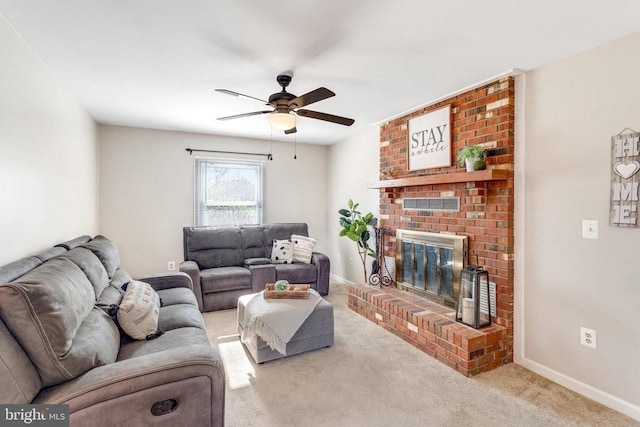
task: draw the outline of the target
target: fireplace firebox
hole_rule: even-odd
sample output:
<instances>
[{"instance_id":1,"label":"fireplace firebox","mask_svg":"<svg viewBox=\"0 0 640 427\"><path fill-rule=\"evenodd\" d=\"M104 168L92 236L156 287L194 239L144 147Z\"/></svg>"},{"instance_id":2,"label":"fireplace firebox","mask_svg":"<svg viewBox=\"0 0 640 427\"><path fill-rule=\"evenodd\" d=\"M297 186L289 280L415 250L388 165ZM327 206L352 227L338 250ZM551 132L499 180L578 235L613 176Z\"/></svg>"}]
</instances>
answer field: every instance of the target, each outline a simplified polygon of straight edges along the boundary
<instances>
[{"instance_id":1,"label":"fireplace firebox","mask_svg":"<svg viewBox=\"0 0 640 427\"><path fill-rule=\"evenodd\" d=\"M468 240L466 236L396 229L396 286L400 289L404 289L448 307L455 309L458 299L461 276L461 271L466 265L468 246Z\"/></svg>"}]
</instances>

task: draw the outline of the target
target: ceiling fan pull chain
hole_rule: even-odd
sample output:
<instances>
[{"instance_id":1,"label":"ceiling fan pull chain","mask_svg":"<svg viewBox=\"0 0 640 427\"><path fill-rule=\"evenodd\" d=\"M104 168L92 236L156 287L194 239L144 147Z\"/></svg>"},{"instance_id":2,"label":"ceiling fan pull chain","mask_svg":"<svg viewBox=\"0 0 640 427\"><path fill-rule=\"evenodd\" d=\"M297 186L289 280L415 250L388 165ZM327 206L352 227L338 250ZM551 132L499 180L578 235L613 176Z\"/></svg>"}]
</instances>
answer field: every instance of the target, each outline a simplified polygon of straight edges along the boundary
<instances>
[{"instance_id":1,"label":"ceiling fan pull chain","mask_svg":"<svg viewBox=\"0 0 640 427\"><path fill-rule=\"evenodd\" d=\"M294 133L294 160L297 159L297 133Z\"/></svg>"}]
</instances>

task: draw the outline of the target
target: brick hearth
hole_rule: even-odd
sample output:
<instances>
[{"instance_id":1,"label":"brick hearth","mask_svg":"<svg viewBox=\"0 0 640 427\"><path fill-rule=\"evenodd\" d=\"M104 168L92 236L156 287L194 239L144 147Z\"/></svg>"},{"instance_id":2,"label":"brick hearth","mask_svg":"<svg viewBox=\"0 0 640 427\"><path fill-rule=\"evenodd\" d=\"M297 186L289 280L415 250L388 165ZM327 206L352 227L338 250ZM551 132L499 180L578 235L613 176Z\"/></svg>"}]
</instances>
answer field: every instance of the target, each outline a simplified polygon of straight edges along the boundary
<instances>
[{"instance_id":1,"label":"brick hearth","mask_svg":"<svg viewBox=\"0 0 640 427\"><path fill-rule=\"evenodd\" d=\"M508 352L509 344L507 328L495 324L481 329L473 329L455 321L455 312L449 308L437 304L415 295L391 287L383 288L360 285L350 285L348 291L348 302L349 308L398 336L407 342L466 376L471 376L501 366L509 361Z\"/></svg>"}]
</instances>

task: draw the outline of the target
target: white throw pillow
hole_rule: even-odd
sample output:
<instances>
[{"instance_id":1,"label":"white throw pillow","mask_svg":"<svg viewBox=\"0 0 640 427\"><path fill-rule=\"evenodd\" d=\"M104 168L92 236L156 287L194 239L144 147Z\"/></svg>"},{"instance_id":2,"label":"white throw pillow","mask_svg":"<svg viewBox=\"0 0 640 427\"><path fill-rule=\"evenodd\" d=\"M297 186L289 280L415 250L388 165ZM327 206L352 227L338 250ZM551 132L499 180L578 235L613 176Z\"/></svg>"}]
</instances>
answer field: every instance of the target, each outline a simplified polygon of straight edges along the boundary
<instances>
[{"instance_id":1,"label":"white throw pillow","mask_svg":"<svg viewBox=\"0 0 640 427\"><path fill-rule=\"evenodd\" d=\"M136 340L142 340L158 336L158 328L159 310L161 305L159 296L156 292L149 284L140 281L132 280L128 284L123 298L119 306L117 313L118 322L123 331Z\"/></svg>"},{"instance_id":2,"label":"white throw pillow","mask_svg":"<svg viewBox=\"0 0 640 427\"><path fill-rule=\"evenodd\" d=\"M273 246L271 256L271 263L283 263L285 264L293 262L293 243L288 240L273 240Z\"/></svg>"},{"instance_id":3,"label":"white throw pillow","mask_svg":"<svg viewBox=\"0 0 640 427\"><path fill-rule=\"evenodd\" d=\"M312 251L313 253L317 240L310 237L299 235L291 235L291 240L294 245L294 249L293 258L294 262L311 263Z\"/></svg>"}]
</instances>

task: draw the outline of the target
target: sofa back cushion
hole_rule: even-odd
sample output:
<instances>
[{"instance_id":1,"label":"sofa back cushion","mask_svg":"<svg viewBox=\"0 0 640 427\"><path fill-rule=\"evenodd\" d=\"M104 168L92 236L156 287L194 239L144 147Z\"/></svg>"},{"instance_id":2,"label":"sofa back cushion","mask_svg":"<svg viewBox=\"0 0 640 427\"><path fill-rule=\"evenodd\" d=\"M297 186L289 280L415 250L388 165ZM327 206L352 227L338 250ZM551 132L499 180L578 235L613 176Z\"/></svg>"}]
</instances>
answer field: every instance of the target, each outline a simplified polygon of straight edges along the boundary
<instances>
[{"instance_id":1,"label":"sofa back cushion","mask_svg":"<svg viewBox=\"0 0 640 427\"><path fill-rule=\"evenodd\" d=\"M94 289L81 268L68 258L58 257L50 260L22 276L13 282L0 286L0 316L9 330L27 354L35 366L45 387L57 384L74 378L92 368L115 361L119 347L120 335L116 325L103 310L94 307L95 299Z\"/></svg>"},{"instance_id":2,"label":"sofa back cushion","mask_svg":"<svg viewBox=\"0 0 640 427\"><path fill-rule=\"evenodd\" d=\"M241 229L242 244L243 258L247 259L264 258L266 253L264 245L263 230L263 226L242 226Z\"/></svg>"},{"instance_id":3,"label":"sofa back cushion","mask_svg":"<svg viewBox=\"0 0 640 427\"><path fill-rule=\"evenodd\" d=\"M273 223L264 225L264 233L263 231L264 244L266 251L265 255L267 258L271 258L273 243L274 240L290 240L292 235L296 234L297 235L308 236L308 227L306 223Z\"/></svg>"},{"instance_id":4,"label":"sofa back cushion","mask_svg":"<svg viewBox=\"0 0 640 427\"><path fill-rule=\"evenodd\" d=\"M93 252L88 249L81 247L77 247L60 256L60 258L67 258L76 264L88 278L94 290L95 298L96 299L100 296L102 292L109 284L109 278L106 270L104 266Z\"/></svg>"},{"instance_id":5,"label":"sofa back cushion","mask_svg":"<svg viewBox=\"0 0 640 427\"><path fill-rule=\"evenodd\" d=\"M25 274L34 268L42 264L42 262L38 257L33 256L20 259L0 267L0 284L8 283L8 282L12 281Z\"/></svg>"},{"instance_id":6,"label":"sofa back cushion","mask_svg":"<svg viewBox=\"0 0 640 427\"><path fill-rule=\"evenodd\" d=\"M0 319L0 378L2 378L2 387L0 387L0 402L7 404L26 404L30 403L40 390L42 386L41 381L36 369L29 358Z\"/></svg>"},{"instance_id":7,"label":"sofa back cushion","mask_svg":"<svg viewBox=\"0 0 640 427\"><path fill-rule=\"evenodd\" d=\"M109 278L112 278L120 264L119 254L117 248L113 242L104 236L98 235L90 241L81 245L81 246L92 251L98 258L104 266L107 272Z\"/></svg>"},{"instance_id":8,"label":"sofa back cushion","mask_svg":"<svg viewBox=\"0 0 640 427\"><path fill-rule=\"evenodd\" d=\"M242 251L242 240L240 227L234 226L227 227L184 227L183 230L185 261L192 261L196 262L201 270L210 268L230 266L242 266L244 258Z\"/></svg>"}]
</instances>

